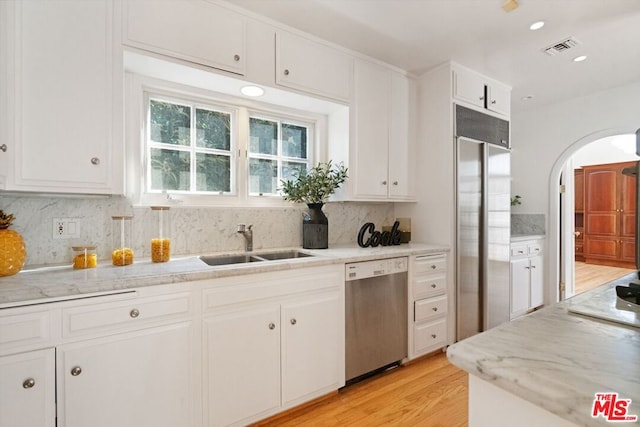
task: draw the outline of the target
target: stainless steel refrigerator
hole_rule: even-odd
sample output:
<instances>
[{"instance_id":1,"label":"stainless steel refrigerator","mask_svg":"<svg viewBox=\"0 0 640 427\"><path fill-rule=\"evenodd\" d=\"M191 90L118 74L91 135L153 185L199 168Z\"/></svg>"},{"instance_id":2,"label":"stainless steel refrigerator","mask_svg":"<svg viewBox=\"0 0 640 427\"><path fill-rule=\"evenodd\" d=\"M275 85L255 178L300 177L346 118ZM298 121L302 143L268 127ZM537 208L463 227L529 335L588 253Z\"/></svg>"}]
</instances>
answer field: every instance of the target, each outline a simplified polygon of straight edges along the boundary
<instances>
[{"instance_id":1,"label":"stainless steel refrigerator","mask_svg":"<svg viewBox=\"0 0 640 427\"><path fill-rule=\"evenodd\" d=\"M456 265L457 303L457 340L461 340L510 320L510 178L509 123L501 119L456 105L456 131L457 183L457 250Z\"/></svg>"}]
</instances>

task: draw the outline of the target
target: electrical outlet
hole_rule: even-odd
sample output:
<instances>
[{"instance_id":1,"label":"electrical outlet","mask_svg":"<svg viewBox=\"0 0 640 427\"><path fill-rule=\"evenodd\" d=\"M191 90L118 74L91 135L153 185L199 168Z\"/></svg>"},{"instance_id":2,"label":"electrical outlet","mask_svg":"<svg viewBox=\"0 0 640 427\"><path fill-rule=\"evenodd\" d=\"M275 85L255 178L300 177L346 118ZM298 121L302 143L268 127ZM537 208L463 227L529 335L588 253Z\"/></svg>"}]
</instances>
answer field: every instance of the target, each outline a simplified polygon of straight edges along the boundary
<instances>
[{"instance_id":1,"label":"electrical outlet","mask_svg":"<svg viewBox=\"0 0 640 427\"><path fill-rule=\"evenodd\" d=\"M79 238L80 234L80 218L53 218L53 239L66 239Z\"/></svg>"}]
</instances>

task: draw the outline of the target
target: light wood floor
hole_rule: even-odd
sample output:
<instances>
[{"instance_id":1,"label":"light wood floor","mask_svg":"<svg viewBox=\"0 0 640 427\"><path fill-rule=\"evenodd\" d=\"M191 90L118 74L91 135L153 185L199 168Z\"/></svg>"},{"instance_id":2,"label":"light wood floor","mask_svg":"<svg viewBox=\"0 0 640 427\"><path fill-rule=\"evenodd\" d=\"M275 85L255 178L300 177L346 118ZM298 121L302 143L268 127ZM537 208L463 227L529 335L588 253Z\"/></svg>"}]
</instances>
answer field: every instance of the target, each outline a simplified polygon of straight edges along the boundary
<instances>
[{"instance_id":1,"label":"light wood floor","mask_svg":"<svg viewBox=\"0 0 640 427\"><path fill-rule=\"evenodd\" d=\"M347 426L351 427L388 426L452 427L468 425L468 374L449 363L444 353L439 352L361 382L349 386L323 400L317 402L296 412L292 411L257 424L255 426L312 426L317 427Z\"/></svg>"},{"instance_id":2,"label":"light wood floor","mask_svg":"<svg viewBox=\"0 0 640 427\"><path fill-rule=\"evenodd\" d=\"M633 272L636 270L630 269L589 264L582 262L575 262L575 294L578 294L594 288L628 274Z\"/></svg>"}]
</instances>

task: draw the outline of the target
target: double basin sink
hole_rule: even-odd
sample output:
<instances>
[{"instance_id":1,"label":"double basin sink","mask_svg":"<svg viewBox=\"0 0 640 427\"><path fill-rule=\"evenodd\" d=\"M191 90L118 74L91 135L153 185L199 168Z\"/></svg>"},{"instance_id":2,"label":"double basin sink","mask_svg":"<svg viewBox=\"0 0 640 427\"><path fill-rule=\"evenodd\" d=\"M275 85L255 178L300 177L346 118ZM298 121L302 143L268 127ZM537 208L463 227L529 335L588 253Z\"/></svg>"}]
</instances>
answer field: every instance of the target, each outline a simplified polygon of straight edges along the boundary
<instances>
[{"instance_id":1,"label":"double basin sink","mask_svg":"<svg viewBox=\"0 0 640 427\"><path fill-rule=\"evenodd\" d=\"M233 255L200 256L199 259L208 265L213 266L218 266L236 264L240 264L258 262L280 260L293 259L297 258L312 257L313 255L299 251L294 250L292 251L286 251L262 253L251 254Z\"/></svg>"}]
</instances>

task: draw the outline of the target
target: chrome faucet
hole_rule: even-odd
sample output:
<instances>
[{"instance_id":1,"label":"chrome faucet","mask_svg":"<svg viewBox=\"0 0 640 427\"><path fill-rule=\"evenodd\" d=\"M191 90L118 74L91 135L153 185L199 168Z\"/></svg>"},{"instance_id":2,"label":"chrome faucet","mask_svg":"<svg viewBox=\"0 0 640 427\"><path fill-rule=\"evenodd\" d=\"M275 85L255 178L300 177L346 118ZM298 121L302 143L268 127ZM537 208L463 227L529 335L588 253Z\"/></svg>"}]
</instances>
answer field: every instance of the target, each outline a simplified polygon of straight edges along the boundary
<instances>
[{"instance_id":1,"label":"chrome faucet","mask_svg":"<svg viewBox=\"0 0 640 427\"><path fill-rule=\"evenodd\" d=\"M253 236L252 225L238 224L237 227L237 232L243 234L243 235L245 239L245 251L249 252L253 250Z\"/></svg>"}]
</instances>

